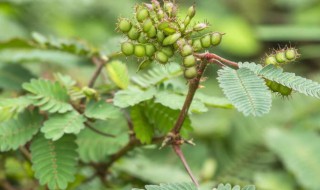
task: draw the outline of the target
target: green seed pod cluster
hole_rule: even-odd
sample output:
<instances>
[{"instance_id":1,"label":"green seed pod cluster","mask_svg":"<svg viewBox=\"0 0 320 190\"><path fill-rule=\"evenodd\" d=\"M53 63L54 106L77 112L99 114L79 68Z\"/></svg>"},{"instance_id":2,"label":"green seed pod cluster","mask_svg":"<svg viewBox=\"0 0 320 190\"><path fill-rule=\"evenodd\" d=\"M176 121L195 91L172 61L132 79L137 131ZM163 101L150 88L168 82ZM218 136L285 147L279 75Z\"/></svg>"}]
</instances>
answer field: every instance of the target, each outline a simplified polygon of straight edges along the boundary
<instances>
[{"instance_id":1,"label":"green seed pod cluster","mask_svg":"<svg viewBox=\"0 0 320 190\"><path fill-rule=\"evenodd\" d=\"M283 97L287 97L291 95L292 91L292 89L281 84L277 83L277 82L266 79L265 78L266 84L272 92L276 93L281 96Z\"/></svg>"},{"instance_id":2,"label":"green seed pod cluster","mask_svg":"<svg viewBox=\"0 0 320 190\"><path fill-rule=\"evenodd\" d=\"M177 14L178 8L174 1L164 0L162 6L158 0L151 0L151 3L143 3L136 6L134 10L135 12L133 19L124 18L120 18L117 24L119 32L123 33L127 37L127 41L121 44L121 51L126 56L134 56L142 60L139 67L139 70L144 68L151 64L154 61L160 64L164 65L170 62L170 59L176 54L182 57L182 65L184 69L184 76L188 79L193 79L197 74L197 61L194 53L205 50L210 47L219 45L222 39L223 34L218 32L205 32L209 25L208 23L198 23L192 26L190 23L195 16L196 10L194 5L189 8L184 19L178 19ZM203 35L199 36L200 30Z\"/></svg>"},{"instance_id":3,"label":"green seed pod cluster","mask_svg":"<svg viewBox=\"0 0 320 190\"><path fill-rule=\"evenodd\" d=\"M291 47L287 47L282 49L276 50L275 49L273 53L266 56L263 61L264 61L264 65L268 65L272 64L277 66L281 66L288 63L295 61L299 56L297 49Z\"/></svg>"}]
</instances>

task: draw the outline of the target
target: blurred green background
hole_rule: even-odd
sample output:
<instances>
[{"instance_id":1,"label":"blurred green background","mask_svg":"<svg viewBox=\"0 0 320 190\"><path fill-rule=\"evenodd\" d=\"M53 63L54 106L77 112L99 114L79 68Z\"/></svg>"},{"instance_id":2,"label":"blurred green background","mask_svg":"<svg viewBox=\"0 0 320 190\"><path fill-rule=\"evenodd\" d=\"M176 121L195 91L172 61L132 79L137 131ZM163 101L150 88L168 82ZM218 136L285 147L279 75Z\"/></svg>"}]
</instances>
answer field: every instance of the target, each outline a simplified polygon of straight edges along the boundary
<instances>
[{"instance_id":1,"label":"blurred green background","mask_svg":"<svg viewBox=\"0 0 320 190\"><path fill-rule=\"evenodd\" d=\"M294 93L290 98L283 98L276 96L271 112L262 118L245 117L235 110L213 109L204 114L192 114L193 136L197 145L196 147L184 147L192 168L200 179L202 184L210 186L219 182L228 182L236 184L255 184L260 190L320 190L320 184L320 111L320 100ZM265 54L280 47L291 46L296 47L302 55L296 62L287 66L285 70L319 81L320 55L320 0L202 0L188 1L178 0L182 17L189 6L196 3L197 13L194 21L209 21L213 30L226 33L220 46L211 50L216 53L233 61L251 61L259 63ZM37 32L54 37L80 39L90 43L106 52L119 51L119 40L124 39L115 30L118 17L132 17L133 8L136 3L149 1L119 0L115 1L107 0L12 0L8 1L0 0L0 43L11 38L31 38L31 32ZM33 50L0 48L0 97L16 96L22 82L29 79L29 75L48 76L57 71L70 74L80 83L85 84L94 68L88 59L65 53L49 50ZM115 189L129 189L133 186L140 187L144 184L168 182L190 181L180 163L170 149L160 150L152 146L144 148L137 149L115 166L110 177ZM6 175L20 189L31 189L34 184L30 167L19 154L10 153L1 155L0 177ZM84 168L79 171L77 180L69 189L104 189L98 178L87 182L84 180L91 172L89 168ZM216 68L211 67L206 74L212 78L203 83L206 87L202 91L210 95L223 96L215 79ZM10 69L9 65L22 64L21 76L25 77L8 84L4 78L8 78L2 71ZM135 58L123 59L134 72L137 66Z\"/></svg>"}]
</instances>

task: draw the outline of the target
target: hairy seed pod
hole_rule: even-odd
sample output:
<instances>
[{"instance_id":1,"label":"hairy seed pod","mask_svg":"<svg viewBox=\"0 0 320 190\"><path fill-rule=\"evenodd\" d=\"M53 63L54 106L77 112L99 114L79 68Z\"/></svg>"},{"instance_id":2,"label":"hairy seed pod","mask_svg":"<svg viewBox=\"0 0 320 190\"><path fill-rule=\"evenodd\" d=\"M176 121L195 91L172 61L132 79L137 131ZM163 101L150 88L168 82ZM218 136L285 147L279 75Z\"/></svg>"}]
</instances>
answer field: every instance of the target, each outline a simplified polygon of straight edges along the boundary
<instances>
[{"instance_id":1,"label":"hairy seed pod","mask_svg":"<svg viewBox=\"0 0 320 190\"><path fill-rule=\"evenodd\" d=\"M168 57L172 57L174 54L174 50L172 46L166 46L168 47L164 47L160 50L168 56Z\"/></svg>"},{"instance_id":2,"label":"hairy seed pod","mask_svg":"<svg viewBox=\"0 0 320 190\"><path fill-rule=\"evenodd\" d=\"M165 37L164 33L162 31L158 30L157 33L157 41L162 44L163 41Z\"/></svg>"},{"instance_id":3,"label":"hairy seed pod","mask_svg":"<svg viewBox=\"0 0 320 190\"><path fill-rule=\"evenodd\" d=\"M215 46L219 45L222 39L222 34L218 32L215 32L211 34L211 45Z\"/></svg>"},{"instance_id":4,"label":"hairy seed pod","mask_svg":"<svg viewBox=\"0 0 320 190\"><path fill-rule=\"evenodd\" d=\"M288 96L291 95L292 91L292 89L283 85L280 84L279 91L278 91L280 95L284 96Z\"/></svg>"},{"instance_id":5,"label":"hairy seed pod","mask_svg":"<svg viewBox=\"0 0 320 190\"><path fill-rule=\"evenodd\" d=\"M198 32L203 30L209 27L207 23L200 23L196 24L193 28L193 30Z\"/></svg>"},{"instance_id":6,"label":"hairy seed pod","mask_svg":"<svg viewBox=\"0 0 320 190\"><path fill-rule=\"evenodd\" d=\"M143 44L147 42L147 38L146 38L145 34L141 33L138 39L138 42Z\"/></svg>"},{"instance_id":7,"label":"hairy seed pod","mask_svg":"<svg viewBox=\"0 0 320 190\"><path fill-rule=\"evenodd\" d=\"M196 12L195 5L194 5L190 7L189 6L187 13L187 14L191 19L195 16Z\"/></svg>"},{"instance_id":8,"label":"hairy seed pod","mask_svg":"<svg viewBox=\"0 0 320 190\"><path fill-rule=\"evenodd\" d=\"M152 19L148 19L144 21L142 27L143 32L147 33L151 28L153 25L153 24L151 20Z\"/></svg>"},{"instance_id":9,"label":"hairy seed pod","mask_svg":"<svg viewBox=\"0 0 320 190\"><path fill-rule=\"evenodd\" d=\"M278 63L283 63L287 62L286 55L285 57L285 52L283 51L278 51L275 56L276 59Z\"/></svg>"},{"instance_id":10,"label":"hairy seed pod","mask_svg":"<svg viewBox=\"0 0 320 190\"><path fill-rule=\"evenodd\" d=\"M162 20L165 16L165 15L162 9L159 9L157 12L157 16L158 20Z\"/></svg>"},{"instance_id":11,"label":"hairy seed pod","mask_svg":"<svg viewBox=\"0 0 320 190\"><path fill-rule=\"evenodd\" d=\"M125 33L129 32L132 26L131 22L127 19L123 19L123 18L119 20L118 27L121 32Z\"/></svg>"},{"instance_id":12,"label":"hairy seed pod","mask_svg":"<svg viewBox=\"0 0 320 190\"><path fill-rule=\"evenodd\" d=\"M164 39L162 44L165 46L174 44L181 36L181 33L176 33L168 36Z\"/></svg>"},{"instance_id":13,"label":"hairy seed pod","mask_svg":"<svg viewBox=\"0 0 320 190\"><path fill-rule=\"evenodd\" d=\"M186 68L184 71L184 77L187 79L192 79L196 77L197 75L197 71L196 67L188 67L190 68Z\"/></svg>"},{"instance_id":14,"label":"hairy seed pod","mask_svg":"<svg viewBox=\"0 0 320 190\"><path fill-rule=\"evenodd\" d=\"M297 52L296 49L292 48L289 48L285 50L285 57L290 61L291 61L297 58L298 54L297 56Z\"/></svg>"},{"instance_id":15,"label":"hairy seed pod","mask_svg":"<svg viewBox=\"0 0 320 190\"><path fill-rule=\"evenodd\" d=\"M152 57L156 51L156 47L152 44L146 44L145 46L146 54L148 57Z\"/></svg>"},{"instance_id":16,"label":"hairy seed pod","mask_svg":"<svg viewBox=\"0 0 320 190\"><path fill-rule=\"evenodd\" d=\"M146 50L144 45L143 45L137 44L139 45L135 45L134 52L135 56L140 57L144 57L146 54Z\"/></svg>"},{"instance_id":17,"label":"hairy seed pod","mask_svg":"<svg viewBox=\"0 0 320 190\"><path fill-rule=\"evenodd\" d=\"M271 91L276 92L278 92L280 87L280 84L276 82L268 80L267 85Z\"/></svg>"},{"instance_id":18,"label":"hairy seed pod","mask_svg":"<svg viewBox=\"0 0 320 190\"><path fill-rule=\"evenodd\" d=\"M149 17L149 13L147 9L145 8L141 8L143 7L139 8L138 9L136 14L136 18L138 22L142 22Z\"/></svg>"},{"instance_id":19,"label":"hairy seed pod","mask_svg":"<svg viewBox=\"0 0 320 190\"><path fill-rule=\"evenodd\" d=\"M156 37L157 33L157 31L155 27L156 26L152 26L148 32L147 35L149 38L152 38Z\"/></svg>"},{"instance_id":20,"label":"hairy seed pod","mask_svg":"<svg viewBox=\"0 0 320 190\"><path fill-rule=\"evenodd\" d=\"M186 16L183 23L184 23L184 28L185 28L190 24L191 18L190 16Z\"/></svg>"},{"instance_id":21,"label":"hairy seed pod","mask_svg":"<svg viewBox=\"0 0 320 190\"><path fill-rule=\"evenodd\" d=\"M181 56L185 57L186 56L191 55L193 51L192 46L188 44L187 44L183 46L182 45L181 52Z\"/></svg>"},{"instance_id":22,"label":"hairy seed pod","mask_svg":"<svg viewBox=\"0 0 320 190\"><path fill-rule=\"evenodd\" d=\"M149 66L151 66L149 65L153 62L151 61L153 60L147 59L143 61L139 64L137 71L137 72L146 68Z\"/></svg>"},{"instance_id":23,"label":"hairy seed pod","mask_svg":"<svg viewBox=\"0 0 320 190\"><path fill-rule=\"evenodd\" d=\"M201 44L203 48L207 48L210 47L211 43L211 38L209 34L206 35L201 38Z\"/></svg>"},{"instance_id":24,"label":"hairy seed pod","mask_svg":"<svg viewBox=\"0 0 320 190\"><path fill-rule=\"evenodd\" d=\"M277 65L277 61L275 57L276 56L270 55L266 57L265 60L265 65L274 64L272 65Z\"/></svg>"},{"instance_id":25,"label":"hairy seed pod","mask_svg":"<svg viewBox=\"0 0 320 190\"><path fill-rule=\"evenodd\" d=\"M131 42L125 42L121 44L121 50L124 55L129 56L133 54L134 52L135 47L134 46Z\"/></svg>"},{"instance_id":26,"label":"hairy seed pod","mask_svg":"<svg viewBox=\"0 0 320 190\"><path fill-rule=\"evenodd\" d=\"M128 33L129 34L127 34L129 39L133 40L137 40L139 38L140 34L140 33L136 27L132 27Z\"/></svg>"},{"instance_id":27,"label":"hairy seed pod","mask_svg":"<svg viewBox=\"0 0 320 190\"><path fill-rule=\"evenodd\" d=\"M162 22L158 25L158 29L163 30L166 28L170 27L170 23L168 22Z\"/></svg>"},{"instance_id":28,"label":"hairy seed pod","mask_svg":"<svg viewBox=\"0 0 320 190\"><path fill-rule=\"evenodd\" d=\"M200 39L194 39L192 43L193 50L197 52L198 51L202 50L202 46L201 41Z\"/></svg>"},{"instance_id":29,"label":"hairy seed pod","mask_svg":"<svg viewBox=\"0 0 320 190\"><path fill-rule=\"evenodd\" d=\"M195 65L196 63L196 59L193 55L189 55L185 57L184 57L183 61L183 65L188 68L189 67L191 67Z\"/></svg>"},{"instance_id":30,"label":"hairy seed pod","mask_svg":"<svg viewBox=\"0 0 320 190\"><path fill-rule=\"evenodd\" d=\"M155 54L155 58L158 62L162 64L166 64L167 63L169 58L168 57L165 53L161 51L157 51Z\"/></svg>"},{"instance_id":31,"label":"hairy seed pod","mask_svg":"<svg viewBox=\"0 0 320 190\"><path fill-rule=\"evenodd\" d=\"M169 17L177 16L176 15L177 9L175 5L171 2L165 2L163 7L164 7L165 12L169 15Z\"/></svg>"}]
</instances>

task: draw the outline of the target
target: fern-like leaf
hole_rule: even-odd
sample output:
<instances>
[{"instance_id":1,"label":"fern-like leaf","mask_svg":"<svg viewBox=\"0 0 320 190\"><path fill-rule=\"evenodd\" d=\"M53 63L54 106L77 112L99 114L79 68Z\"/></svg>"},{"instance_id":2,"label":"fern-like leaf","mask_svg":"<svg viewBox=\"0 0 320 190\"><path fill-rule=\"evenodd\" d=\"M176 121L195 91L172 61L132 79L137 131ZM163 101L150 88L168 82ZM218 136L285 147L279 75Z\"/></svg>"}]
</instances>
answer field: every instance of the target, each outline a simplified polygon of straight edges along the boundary
<instances>
[{"instance_id":1,"label":"fern-like leaf","mask_svg":"<svg viewBox=\"0 0 320 190\"><path fill-rule=\"evenodd\" d=\"M271 107L271 93L265 84L264 80L255 75L252 71L247 68L241 68L237 70L234 70L228 67L224 67L218 71L218 76L219 74L218 80L223 91L226 96L237 109L247 116L248 115L260 116L266 113L268 113Z\"/></svg>"},{"instance_id":2,"label":"fern-like leaf","mask_svg":"<svg viewBox=\"0 0 320 190\"><path fill-rule=\"evenodd\" d=\"M61 86L59 82L53 82L45 80L37 79L39 80L32 79L30 83L25 83L23 84L23 88L31 93L30 99L32 99L35 106L39 106L41 110L51 112L49 113L53 113L57 112L60 113L64 113L73 109L71 105L68 103L69 99L69 97L65 88Z\"/></svg>"},{"instance_id":3,"label":"fern-like leaf","mask_svg":"<svg viewBox=\"0 0 320 190\"><path fill-rule=\"evenodd\" d=\"M66 135L57 141L52 141L44 138L42 134L38 134L31 144L32 164L32 168L35 172L35 176L39 181L41 185L47 185L50 190L62 189L66 189L69 182L74 181L74 176L77 170L77 161L78 155L76 150L77 146L75 142L76 138L72 135Z\"/></svg>"},{"instance_id":4,"label":"fern-like leaf","mask_svg":"<svg viewBox=\"0 0 320 190\"><path fill-rule=\"evenodd\" d=\"M41 125L42 117L36 111L30 112L31 111L27 111L20 113L17 118L6 121L7 122L0 123L0 151L7 151L12 149L13 150L17 149L19 146L23 145L31 139L38 131Z\"/></svg>"},{"instance_id":5,"label":"fern-like leaf","mask_svg":"<svg viewBox=\"0 0 320 190\"><path fill-rule=\"evenodd\" d=\"M152 125L149 124L147 119L144 113L145 111L142 106L141 106L138 105L131 108L131 117L134 128L133 127L137 140L138 138L141 142L142 143L151 143L152 138L154 134L154 130Z\"/></svg>"},{"instance_id":6,"label":"fern-like leaf","mask_svg":"<svg viewBox=\"0 0 320 190\"><path fill-rule=\"evenodd\" d=\"M44 124L40 131L44 133L46 138L54 141L59 139L60 138L65 134L71 134L69 133L77 134L85 127L83 123L86 121L86 118L75 111L71 111L73 112L69 112L62 114L55 114L49 117L49 118Z\"/></svg>"},{"instance_id":7,"label":"fern-like leaf","mask_svg":"<svg viewBox=\"0 0 320 190\"><path fill-rule=\"evenodd\" d=\"M106 102L102 100L97 102L93 101L90 101L86 108L85 113L84 113L86 117L103 120L112 119L118 118L122 114L119 108L116 107L111 104L106 103Z\"/></svg>"},{"instance_id":8,"label":"fern-like leaf","mask_svg":"<svg viewBox=\"0 0 320 190\"><path fill-rule=\"evenodd\" d=\"M169 184L152 185L147 185L145 186L145 190L196 190L198 189L194 184L190 183L171 183ZM138 189L134 188L133 190L144 190L142 189Z\"/></svg>"},{"instance_id":9,"label":"fern-like leaf","mask_svg":"<svg viewBox=\"0 0 320 190\"><path fill-rule=\"evenodd\" d=\"M218 187L213 189L214 190L255 190L255 186L251 185L246 186L242 188L238 185L233 186L233 187L229 184L227 184L223 185L225 184L219 184Z\"/></svg>"},{"instance_id":10,"label":"fern-like leaf","mask_svg":"<svg viewBox=\"0 0 320 190\"><path fill-rule=\"evenodd\" d=\"M256 63L251 63L245 62L247 63L239 63L239 67L242 68L247 68L259 75L269 80L271 80L288 87L291 88L296 91L312 97L320 98L320 84L314 81L298 76L297 76L293 73L285 72L284 73L282 68L279 68L272 65L269 65L263 68L259 65L254 64Z\"/></svg>"},{"instance_id":11,"label":"fern-like leaf","mask_svg":"<svg viewBox=\"0 0 320 190\"><path fill-rule=\"evenodd\" d=\"M5 121L3 120L9 119L17 114L21 112L26 108L33 102L25 96L22 96L18 98L4 99L0 99L0 121Z\"/></svg>"},{"instance_id":12,"label":"fern-like leaf","mask_svg":"<svg viewBox=\"0 0 320 190\"><path fill-rule=\"evenodd\" d=\"M55 73L54 76L57 81L63 86L67 89L67 92L71 99L72 100L74 101L85 97L84 93L82 91L79 87L76 86L76 81L72 79L69 75L63 75L59 73Z\"/></svg>"}]
</instances>

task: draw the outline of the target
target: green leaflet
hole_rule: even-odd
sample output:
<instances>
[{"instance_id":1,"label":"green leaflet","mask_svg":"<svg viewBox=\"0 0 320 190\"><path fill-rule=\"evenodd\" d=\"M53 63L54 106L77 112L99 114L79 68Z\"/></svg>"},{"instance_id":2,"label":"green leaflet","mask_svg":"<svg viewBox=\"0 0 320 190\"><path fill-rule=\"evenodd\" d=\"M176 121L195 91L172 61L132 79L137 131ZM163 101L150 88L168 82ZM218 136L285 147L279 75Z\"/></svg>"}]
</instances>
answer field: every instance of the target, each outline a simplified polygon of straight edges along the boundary
<instances>
[{"instance_id":1,"label":"green leaflet","mask_svg":"<svg viewBox=\"0 0 320 190\"><path fill-rule=\"evenodd\" d=\"M266 113L268 113L271 107L272 98L271 97L271 93L265 84L264 80L257 76L250 70L247 68L241 68L237 70L232 69L228 67L223 67L225 68L219 70L218 73L219 77L218 78L219 84L227 98L229 99L234 106L246 116L251 115L256 116L260 116Z\"/></svg>"},{"instance_id":2,"label":"green leaflet","mask_svg":"<svg viewBox=\"0 0 320 190\"><path fill-rule=\"evenodd\" d=\"M309 96L314 96L312 97L320 98L320 84L314 81L298 76L297 76L293 73L283 72L283 69L281 68L276 67L272 65L269 65L263 68L259 65L254 64L256 63L250 63L246 62L244 63L239 63L239 67L242 68L247 68L254 72L256 74L268 79L276 82L293 89L294 90Z\"/></svg>"},{"instance_id":3,"label":"green leaflet","mask_svg":"<svg viewBox=\"0 0 320 190\"><path fill-rule=\"evenodd\" d=\"M14 150L28 142L38 131L41 125L42 120L42 116L38 114L36 110L32 112L28 111L19 114L17 118L6 121L7 122L0 123L0 151L3 151Z\"/></svg>"},{"instance_id":4,"label":"green leaflet","mask_svg":"<svg viewBox=\"0 0 320 190\"><path fill-rule=\"evenodd\" d=\"M9 119L14 116L18 113L23 111L26 108L33 102L25 96L21 96L21 97L16 98L0 99L0 122L5 120Z\"/></svg>"},{"instance_id":5,"label":"green leaflet","mask_svg":"<svg viewBox=\"0 0 320 190\"><path fill-rule=\"evenodd\" d=\"M74 181L74 176L77 171L77 163L78 155L76 150L77 146L75 142L76 139L74 135L66 135L57 141L52 141L44 138L44 137L41 133L36 136L31 145L32 163L32 168L35 172L35 176L39 181L40 185L47 185L50 190L62 189L66 189L69 182Z\"/></svg>"},{"instance_id":6,"label":"green leaflet","mask_svg":"<svg viewBox=\"0 0 320 190\"><path fill-rule=\"evenodd\" d=\"M153 126L149 124L148 119L147 119L145 114L144 113L145 111L142 106L137 105L131 108L131 117L134 128L133 127L135 134L136 138L140 140L141 143L147 143L147 144L151 143L153 135L154 135L154 130Z\"/></svg>"},{"instance_id":7,"label":"green leaflet","mask_svg":"<svg viewBox=\"0 0 320 190\"><path fill-rule=\"evenodd\" d=\"M30 99L33 100L33 105L38 106L39 106L41 110L51 112L49 113L53 113L57 112L60 113L64 113L73 109L71 105L68 103L69 99L69 97L65 88L60 85L60 83L46 80L38 79L37 80L33 79L29 83L25 83L23 84L23 88L31 93Z\"/></svg>"},{"instance_id":8,"label":"green leaflet","mask_svg":"<svg viewBox=\"0 0 320 190\"><path fill-rule=\"evenodd\" d=\"M122 115L121 110L111 104L107 103L103 100L97 102L95 101L90 101L88 104L84 113L85 116L91 118L105 120L109 119L113 119L117 118Z\"/></svg>"},{"instance_id":9,"label":"green leaflet","mask_svg":"<svg viewBox=\"0 0 320 190\"><path fill-rule=\"evenodd\" d=\"M73 112L69 112L62 114L58 114L50 115L48 120L45 121L43 127L41 128L41 132L44 133L46 138L54 141L59 139L60 138L65 134L71 134L69 133L78 134L84 127L85 129L84 123L86 120L86 118L75 111L71 111Z\"/></svg>"},{"instance_id":10,"label":"green leaflet","mask_svg":"<svg viewBox=\"0 0 320 190\"><path fill-rule=\"evenodd\" d=\"M252 185L246 186L242 188L238 185L234 186L232 186L229 184L224 184L226 185L222 184L219 184L218 187L213 189L214 190L255 190L255 186Z\"/></svg>"},{"instance_id":11,"label":"green leaflet","mask_svg":"<svg viewBox=\"0 0 320 190\"><path fill-rule=\"evenodd\" d=\"M119 88L124 89L128 88L129 84L129 77L128 70L126 65L120 61L112 61L106 65L106 70L110 78Z\"/></svg>"},{"instance_id":12,"label":"green leaflet","mask_svg":"<svg viewBox=\"0 0 320 190\"><path fill-rule=\"evenodd\" d=\"M145 190L198 190L198 189L194 184L190 183L172 183L170 184L151 185L147 185L145 186ZM143 189L138 189L134 188L133 190L141 190Z\"/></svg>"},{"instance_id":13,"label":"green leaflet","mask_svg":"<svg viewBox=\"0 0 320 190\"><path fill-rule=\"evenodd\" d=\"M77 100L85 97L84 93L81 91L83 90L76 86L76 81L72 79L69 75L63 75L60 73L55 73L54 76L57 81L63 86L67 89L67 92L71 99L72 101Z\"/></svg>"},{"instance_id":14,"label":"green leaflet","mask_svg":"<svg viewBox=\"0 0 320 190\"><path fill-rule=\"evenodd\" d=\"M154 89L153 87L146 89L148 90L144 91L136 87L129 87L128 89L119 91L115 94L114 99L114 105L115 105L121 108L125 108L131 106L133 106L140 103L141 102L151 99L156 93L155 87Z\"/></svg>"},{"instance_id":15,"label":"green leaflet","mask_svg":"<svg viewBox=\"0 0 320 190\"><path fill-rule=\"evenodd\" d=\"M105 161L108 156L116 152L121 148L128 142L129 138L126 119L122 116L115 119L110 119L106 121L98 121L92 124L91 124L94 128L106 133L111 134L115 136L114 138L105 136L98 134L90 129L86 128L80 132L77 136L77 143L79 146L78 150L81 160L85 162L96 162Z\"/></svg>"},{"instance_id":16,"label":"green leaflet","mask_svg":"<svg viewBox=\"0 0 320 190\"><path fill-rule=\"evenodd\" d=\"M320 172L320 151L320 139L318 135L314 133L309 132L295 131L289 131L278 129L273 128L268 130L265 137L268 147L279 156L286 167L290 171L291 171L299 183L306 189L315 190L320 189L320 184L319 180Z\"/></svg>"},{"instance_id":17,"label":"green leaflet","mask_svg":"<svg viewBox=\"0 0 320 190\"><path fill-rule=\"evenodd\" d=\"M230 109L234 108L233 106L228 99L221 97L217 97L211 96L198 92L195 95L194 99L196 100L200 100L203 103L208 107L221 108Z\"/></svg>"}]
</instances>

